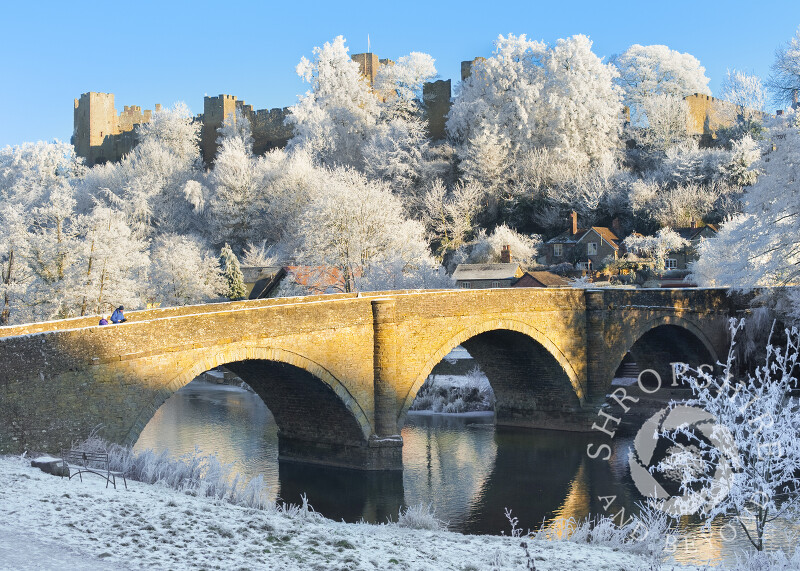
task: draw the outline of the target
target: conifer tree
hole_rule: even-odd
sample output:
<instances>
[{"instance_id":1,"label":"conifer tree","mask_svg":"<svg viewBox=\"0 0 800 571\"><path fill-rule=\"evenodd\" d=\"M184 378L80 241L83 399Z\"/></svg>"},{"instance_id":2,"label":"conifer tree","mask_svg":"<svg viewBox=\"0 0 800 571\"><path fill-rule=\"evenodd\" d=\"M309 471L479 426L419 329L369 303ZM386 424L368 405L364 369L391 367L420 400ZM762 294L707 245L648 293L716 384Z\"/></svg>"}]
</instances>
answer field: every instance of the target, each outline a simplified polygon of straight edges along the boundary
<instances>
[{"instance_id":1,"label":"conifer tree","mask_svg":"<svg viewBox=\"0 0 800 571\"><path fill-rule=\"evenodd\" d=\"M244 277L238 260L227 242L221 250L221 261L226 288L224 295L232 300L239 300L244 299L247 294L246 288L244 284Z\"/></svg>"}]
</instances>

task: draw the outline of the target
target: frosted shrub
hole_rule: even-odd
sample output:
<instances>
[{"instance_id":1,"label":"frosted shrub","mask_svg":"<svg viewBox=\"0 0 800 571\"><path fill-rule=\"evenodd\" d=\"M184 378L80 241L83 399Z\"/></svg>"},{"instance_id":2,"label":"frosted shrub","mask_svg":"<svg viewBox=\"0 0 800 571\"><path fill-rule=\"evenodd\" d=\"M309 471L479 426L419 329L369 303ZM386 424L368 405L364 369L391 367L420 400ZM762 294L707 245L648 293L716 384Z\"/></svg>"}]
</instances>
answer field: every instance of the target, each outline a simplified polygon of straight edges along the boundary
<instances>
[{"instance_id":1,"label":"frosted shrub","mask_svg":"<svg viewBox=\"0 0 800 571\"><path fill-rule=\"evenodd\" d=\"M94 446L96 450L108 451L111 470L122 471L128 479L151 484L159 483L170 488L183 491L194 496L209 497L216 500L255 509L275 509L275 504L270 498L270 490L260 475L247 481L239 474L235 472L233 464L222 464L215 455L201 456L198 449L177 459L170 458L167 451L156 453L149 449L136 454L131 448L107 443L96 437L93 433L84 444Z\"/></svg>"},{"instance_id":2,"label":"frosted shrub","mask_svg":"<svg viewBox=\"0 0 800 571\"><path fill-rule=\"evenodd\" d=\"M446 530L449 524L436 518L432 504L418 504L413 506L409 506L404 509L401 508L398 513L398 519L396 523L398 526L412 529L435 530Z\"/></svg>"},{"instance_id":3,"label":"frosted shrub","mask_svg":"<svg viewBox=\"0 0 800 571\"><path fill-rule=\"evenodd\" d=\"M631 517L620 526L615 523L614 518L603 516L579 521L572 517L559 519L547 526L542 525L539 530L527 534L534 539L551 541L556 540L606 546L615 549L620 549L645 556L651 563L651 568L657 569L662 561L669 556L665 549L669 539L675 532L675 522L670 516L656 508L652 502L638 504L639 513ZM516 528L517 518L512 518L510 510L506 509L506 516L512 527L512 536L518 537L520 530Z\"/></svg>"},{"instance_id":4,"label":"frosted shrub","mask_svg":"<svg viewBox=\"0 0 800 571\"><path fill-rule=\"evenodd\" d=\"M493 410L495 403L494 393L488 380L478 367L474 367L471 371L462 377L442 375L431 375L419 391L412 405L411 410L426 410L438 413L459 413L477 411Z\"/></svg>"}]
</instances>

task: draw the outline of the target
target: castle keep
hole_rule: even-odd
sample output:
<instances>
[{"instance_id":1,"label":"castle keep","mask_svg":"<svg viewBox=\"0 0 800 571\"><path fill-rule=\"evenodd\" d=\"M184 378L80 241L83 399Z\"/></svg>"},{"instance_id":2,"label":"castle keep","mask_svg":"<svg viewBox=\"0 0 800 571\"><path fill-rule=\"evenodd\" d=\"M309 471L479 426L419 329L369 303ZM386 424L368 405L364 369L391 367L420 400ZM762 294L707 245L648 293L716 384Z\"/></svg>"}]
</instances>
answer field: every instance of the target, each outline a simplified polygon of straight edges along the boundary
<instances>
[{"instance_id":1,"label":"castle keep","mask_svg":"<svg viewBox=\"0 0 800 571\"><path fill-rule=\"evenodd\" d=\"M126 106L118 116L114 103L114 93L89 92L74 100L74 130L71 142L75 147L77 155L84 158L88 166L117 161L132 150L136 143L135 125L151 121L152 110L143 110L138 106ZM284 123L289 113L288 107L256 110L234 95L222 94L215 97L204 97L204 111L194 119L202 123L200 147L204 161L208 164L212 163L217 150L217 132L228 116L235 116L236 110L249 119L254 140L253 150L258 156L272 149L284 147L292 136L292 128ZM441 80L423 85L423 101L427 116L429 137L434 140L442 140L445 136L444 126L451 102L451 80ZM391 59L380 59L374 53L352 54L351 59L359 65L362 74L372 88L380 66L395 64ZM462 62L462 79L472 63ZM161 105L156 103L155 112L160 111Z\"/></svg>"}]
</instances>

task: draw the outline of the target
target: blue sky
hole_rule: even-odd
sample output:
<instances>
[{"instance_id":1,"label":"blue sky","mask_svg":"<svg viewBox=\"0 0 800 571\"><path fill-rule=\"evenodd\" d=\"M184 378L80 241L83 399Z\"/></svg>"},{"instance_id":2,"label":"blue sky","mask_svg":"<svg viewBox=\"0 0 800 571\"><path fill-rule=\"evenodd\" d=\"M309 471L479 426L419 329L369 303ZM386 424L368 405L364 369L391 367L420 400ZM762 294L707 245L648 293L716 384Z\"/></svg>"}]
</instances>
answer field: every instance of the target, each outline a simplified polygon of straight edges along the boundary
<instances>
[{"instance_id":1,"label":"blue sky","mask_svg":"<svg viewBox=\"0 0 800 571\"><path fill-rule=\"evenodd\" d=\"M675 50L692 53L705 67L712 91L717 92L728 66L766 77L777 46L791 38L800 23L800 1L728 2L698 1L648 2L583 1L579 2L430 1L380 2L221 2L5 2L0 12L0 48L5 55L0 93L0 147L38 140L70 140L73 121L73 100L88 91L113 92L118 112L125 105L139 105L147 109L184 100L194 113L202 112L203 95L233 94L257 108L290 106L306 88L293 70L301 57L337 35L346 36L351 53L366 52L368 34L374 54L395 59L412 51L427 52L435 58L441 79L460 79L460 61L491 54L497 34L527 34L529 38L550 42L582 32L592 38L596 54L607 57L625 50L630 44L664 44Z\"/></svg>"}]
</instances>

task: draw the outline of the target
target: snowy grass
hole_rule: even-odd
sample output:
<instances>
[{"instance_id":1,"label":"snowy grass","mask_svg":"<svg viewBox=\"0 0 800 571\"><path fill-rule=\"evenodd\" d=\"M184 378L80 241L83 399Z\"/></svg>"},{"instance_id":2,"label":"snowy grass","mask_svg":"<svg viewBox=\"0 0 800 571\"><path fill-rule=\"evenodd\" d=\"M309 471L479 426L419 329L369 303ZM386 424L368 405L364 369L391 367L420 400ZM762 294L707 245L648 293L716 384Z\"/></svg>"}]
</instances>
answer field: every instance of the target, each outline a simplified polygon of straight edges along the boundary
<instances>
[{"instance_id":1,"label":"snowy grass","mask_svg":"<svg viewBox=\"0 0 800 571\"><path fill-rule=\"evenodd\" d=\"M622 550L569 542L528 540L527 552L521 548L519 539L497 536L472 536L445 531L414 529L397 525L348 524L321 518L307 504L293 509L257 510L190 494L164 486L130 481L128 489L105 488L102 479L60 479L30 466L30 461L17 457L0 457L0 567L7 569L94 569L102 571L121 569L173 570L196 569L366 570L403 569L427 571L481 569L526 570L533 560L537 571L611 571L648 569L643 558Z\"/></svg>"},{"instance_id":2,"label":"snowy grass","mask_svg":"<svg viewBox=\"0 0 800 571\"><path fill-rule=\"evenodd\" d=\"M411 411L431 411L437 413L462 413L466 412L494 410L495 400L494 393L488 380L478 367L474 367L467 375L430 375L419 391L411 407Z\"/></svg>"}]
</instances>

